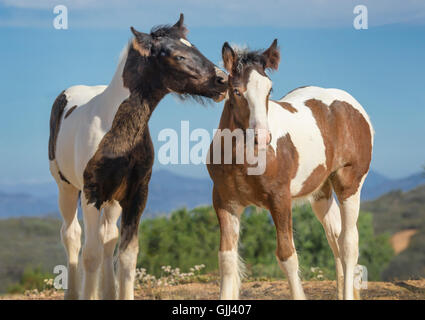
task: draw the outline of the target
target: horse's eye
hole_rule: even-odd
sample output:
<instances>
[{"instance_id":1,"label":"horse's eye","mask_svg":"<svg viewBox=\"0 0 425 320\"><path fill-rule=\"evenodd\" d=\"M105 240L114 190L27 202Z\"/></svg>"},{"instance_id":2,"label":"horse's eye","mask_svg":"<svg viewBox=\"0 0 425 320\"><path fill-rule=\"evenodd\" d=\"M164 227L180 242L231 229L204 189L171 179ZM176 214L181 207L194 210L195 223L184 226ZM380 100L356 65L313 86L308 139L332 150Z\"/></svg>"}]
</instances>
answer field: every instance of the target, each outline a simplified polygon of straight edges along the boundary
<instances>
[{"instance_id":1,"label":"horse's eye","mask_svg":"<svg viewBox=\"0 0 425 320\"><path fill-rule=\"evenodd\" d=\"M241 95L238 89L234 89L234 94L238 95L239 97Z\"/></svg>"},{"instance_id":2,"label":"horse's eye","mask_svg":"<svg viewBox=\"0 0 425 320\"><path fill-rule=\"evenodd\" d=\"M176 60L179 61L185 60L186 58L182 56L176 56Z\"/></svg>"}]
</instances>

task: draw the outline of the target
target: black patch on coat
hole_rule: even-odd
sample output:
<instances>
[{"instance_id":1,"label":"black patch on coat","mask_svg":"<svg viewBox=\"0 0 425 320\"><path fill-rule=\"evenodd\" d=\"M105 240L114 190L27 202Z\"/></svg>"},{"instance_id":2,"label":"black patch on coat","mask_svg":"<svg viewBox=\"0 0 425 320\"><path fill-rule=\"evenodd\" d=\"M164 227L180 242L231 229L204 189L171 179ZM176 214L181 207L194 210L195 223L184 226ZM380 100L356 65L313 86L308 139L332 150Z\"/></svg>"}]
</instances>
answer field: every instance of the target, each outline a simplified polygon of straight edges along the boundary
<instances>
[{"instance_id":1,"label":"black patch on coat","mask_svg":"<svg viewBox=\"0 0 425 320\"><path fill-rule=\"evenodd\" d=\"M64 117L65 120L75 109L76 107L77 109L77 105L75 105L69 109L66 113Z\"/></svg>"},{"instance_id":2,"label":"black patch on coat","mask_svg":"<svg viewBox=\"0 0 425 320\"><path fill-rule=\"evenodd\" d=\"M58 173L61 179L62 180L67 183L70 184L70 183L62 173L61 171L58 171Z\"/></svg>"},{"instance_id":3,"label":"black patch on coat","mask_svg":"<svg viewBox=\"0 0 425 320\"><path fill-rule=\"evenodd\" d=\"M135 241L141 214L145 207L148 194L148 185L150 180L154 158L154 149L149 131L148 121L153 110L160 98L155 102L142 100L139 95L134 94L124 101L119 107L110 130L103 138L95 154L88 163L84 172L84 187L83 191L88 202L93 204L99 210L104 203L113 200L118 201L122 208L120 250L125 250L131 241Z\"/></svg>"},{"instance_id":4,"label":"black patch on coat","mask_svg":"<svg viewBox=\"0 0 425 320\"><path fill-rule=\"evenodd\" d=\"M154 153L147 125L151 112L148 104L141 102L141 98L137 95L132 95L120 105L113 121L111 128L103 138L95 154L90 160L87 165L84 172L84 193L88 203L93 203L97 209L100 209L102 204L109 201L114 200L121 202L125 202L126 198L131 197L132 191L150 170L153 164Z\"/></svg>"},{"instance_id":5,"label":"black patch on coat","mask_svg":"<svg viewBox=\"0 0 425 320\"><path fill-rule=\"evenodd\" d=\"M50 119L50 131L48 151L49 159L51 161L55 159L56 143L57 137L60 127L62 116L65 108L68 102L64 91L63 90L59 96L56 99L52 107Z\"/></svg>"}]
</instances>

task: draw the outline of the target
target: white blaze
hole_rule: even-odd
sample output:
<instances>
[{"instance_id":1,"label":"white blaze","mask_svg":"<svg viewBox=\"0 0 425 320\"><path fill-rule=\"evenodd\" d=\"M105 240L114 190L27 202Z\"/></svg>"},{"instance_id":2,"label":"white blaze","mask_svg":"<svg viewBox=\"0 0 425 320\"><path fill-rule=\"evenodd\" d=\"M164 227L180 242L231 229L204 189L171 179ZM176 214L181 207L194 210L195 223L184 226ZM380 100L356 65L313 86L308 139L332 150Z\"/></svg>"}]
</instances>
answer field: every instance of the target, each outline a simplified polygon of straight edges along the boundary
<instances>
[{"instance_id":1,"label":"white blaze","mask_svg":"<svg viewBox=\"0 0 425 320\"><path fill-rule=\"evenodd\" d=\"M180 38L180 41L184 44L189 47L192 47L191 43L187 40L182 38Z\"/></svg>"},{"instance_id":2,"label":"white blaze","mask_svg":"<svg viewBox=\"0 0 425 320\"><path fill-rule=\"evenodd\" d=\"M262 75L255 70L253 70L250 75L248 80L246 93L245 91L244 95L249 105L250 112L249 127L255 129L263 129L268 130L268 125L266 105L266 98L269 93L272 86L272 83L268 77Z\"/></svg>"}]
</instances>

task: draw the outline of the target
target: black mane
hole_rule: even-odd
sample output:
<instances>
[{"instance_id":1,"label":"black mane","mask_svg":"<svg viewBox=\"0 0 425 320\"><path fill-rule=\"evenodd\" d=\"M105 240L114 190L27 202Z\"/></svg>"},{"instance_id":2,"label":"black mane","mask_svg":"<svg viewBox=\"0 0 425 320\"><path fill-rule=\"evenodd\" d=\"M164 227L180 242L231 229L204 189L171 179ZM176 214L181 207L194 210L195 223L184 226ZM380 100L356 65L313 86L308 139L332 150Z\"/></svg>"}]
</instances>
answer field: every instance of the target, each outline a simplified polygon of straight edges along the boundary
<instances>
[{"instance_id":1,"label":"black mane","mask_svg":"<svg viewBox=\"0 0 425 320\"><path fill-rule=\"evenodd\" d=\"M182 28L178 28L174 26L166 25L160 25L153 27L150 32L150 35L154 38L167 37L176 39L185 38L187 31L188 30L184 27Z\"/></svg>"}]
</instances>

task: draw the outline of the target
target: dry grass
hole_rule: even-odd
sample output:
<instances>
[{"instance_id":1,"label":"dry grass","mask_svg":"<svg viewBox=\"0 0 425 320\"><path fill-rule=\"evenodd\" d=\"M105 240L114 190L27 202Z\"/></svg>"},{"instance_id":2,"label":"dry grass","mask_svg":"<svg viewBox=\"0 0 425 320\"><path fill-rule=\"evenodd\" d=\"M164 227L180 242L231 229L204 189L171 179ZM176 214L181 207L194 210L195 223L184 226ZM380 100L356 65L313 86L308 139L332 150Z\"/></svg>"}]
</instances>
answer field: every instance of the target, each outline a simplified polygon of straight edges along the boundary
<instances>
[{"instance_id":1,"label":"dry grass","mask_svg":"<svg viewBox=\"0 0 425 320\"><path fill-rule=\"evenodd\" d=\"M206 300L217 299L219 291L218 281L216 280L206 283L189 283L166 287L146 288L136 290L136 299L158 299L162 300L177 299L189 299ZM425 279L420 280L412 280L400 282L368 282L368 289L362 291L362 299L367 300L425 300ZM286 281L249 281L242 284L241 299L260 300L272 300L290 299L290 295L288 285ZM336 285L334 281L305 281L303 284L307 297L314 300L331 300L335 298ZM48 300L63 299L63 292L49 291L36 294L22 295L10 295L2 297L2 299L37 300Z\"/></svg>"}]
</instances>

